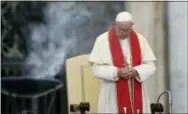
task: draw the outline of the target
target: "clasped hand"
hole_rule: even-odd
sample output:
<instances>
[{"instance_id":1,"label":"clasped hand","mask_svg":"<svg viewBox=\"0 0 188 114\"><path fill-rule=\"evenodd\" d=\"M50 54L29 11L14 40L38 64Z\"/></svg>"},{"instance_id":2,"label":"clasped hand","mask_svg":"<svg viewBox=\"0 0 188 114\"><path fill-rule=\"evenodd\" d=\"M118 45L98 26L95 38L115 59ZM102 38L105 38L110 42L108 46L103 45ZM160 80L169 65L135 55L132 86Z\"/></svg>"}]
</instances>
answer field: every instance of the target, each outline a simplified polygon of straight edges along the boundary
<instances>
[{"instance_id":1,"label":"clasped hand","mask_svg":"<svg viewBox=\"0 0 188 114\"><path fill-rule=\"evenodd\" d=\"M127 79L136 77L137 75L138 77L138 74L136 70L132 68L119 68L117 74L118 77L121 78Z\"/></svg>"}]
</instances>

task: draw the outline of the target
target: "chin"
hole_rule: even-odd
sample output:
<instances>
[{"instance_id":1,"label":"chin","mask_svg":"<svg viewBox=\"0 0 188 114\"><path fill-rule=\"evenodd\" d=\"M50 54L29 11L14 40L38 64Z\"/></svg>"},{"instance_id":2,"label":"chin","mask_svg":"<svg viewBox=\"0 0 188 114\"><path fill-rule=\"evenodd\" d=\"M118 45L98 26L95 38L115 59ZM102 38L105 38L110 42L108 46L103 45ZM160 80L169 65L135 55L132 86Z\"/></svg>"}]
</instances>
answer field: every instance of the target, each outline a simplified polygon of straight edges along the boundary
<instances>
[{"instance_id":1,"label":"chin","mask_svg":"<svg viewBox=\"0 0 188 114\"><path fill-rule=\"evenodd\" d=\"M128 38L128 36L123 36L120 38L124 38L122 39Z\"/></svg>"}]
</instances>

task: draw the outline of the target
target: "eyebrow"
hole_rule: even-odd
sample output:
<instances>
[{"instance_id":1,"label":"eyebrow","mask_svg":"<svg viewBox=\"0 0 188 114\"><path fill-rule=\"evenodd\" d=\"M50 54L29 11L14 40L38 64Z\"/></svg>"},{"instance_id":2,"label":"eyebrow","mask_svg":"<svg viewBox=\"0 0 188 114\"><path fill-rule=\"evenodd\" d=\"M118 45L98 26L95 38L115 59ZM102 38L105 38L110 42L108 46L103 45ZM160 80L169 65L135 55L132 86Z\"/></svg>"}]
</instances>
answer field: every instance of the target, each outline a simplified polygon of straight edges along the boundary
<instances>
[{"instance_id":1,"label":"eyebrow","mask_svg":"<svg viewBox=\"0 0 188 114\"><path fill-rule=\"evenodd\" d=\"M120 28L118 29L125 30L129 30L133 28Z\"/></svg>"}]
</instances>

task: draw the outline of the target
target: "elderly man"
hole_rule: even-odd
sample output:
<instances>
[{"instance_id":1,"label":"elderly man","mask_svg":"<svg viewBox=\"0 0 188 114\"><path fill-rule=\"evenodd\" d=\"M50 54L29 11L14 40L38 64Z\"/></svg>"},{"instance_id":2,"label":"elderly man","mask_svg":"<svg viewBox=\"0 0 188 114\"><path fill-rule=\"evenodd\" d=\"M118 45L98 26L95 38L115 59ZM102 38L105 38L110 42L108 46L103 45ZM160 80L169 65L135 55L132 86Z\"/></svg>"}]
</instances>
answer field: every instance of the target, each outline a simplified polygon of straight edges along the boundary
<instances>
[{"instance_id":1,"label":"elderly man","mask_svg":"<svg viewBox=\"0 0 188 114\"><path fill-rule=\"evenodd\" d=\"M156 58L146 39L140 34L136 32L132 29L133 23L131 14L127 12L121 12L117 15L115 25L111 27L108 31L102 34L97 38L92 51L89 58L89 61L92 65L92 69L96 78L102 80L101 88L99 96L98 109L98 113L135 113L137 114L150 113L150 105L149 100L146 89L144 86L144 82L151 76L153 75L156 69L154 63Z\"/></svg>"}]
</instances>

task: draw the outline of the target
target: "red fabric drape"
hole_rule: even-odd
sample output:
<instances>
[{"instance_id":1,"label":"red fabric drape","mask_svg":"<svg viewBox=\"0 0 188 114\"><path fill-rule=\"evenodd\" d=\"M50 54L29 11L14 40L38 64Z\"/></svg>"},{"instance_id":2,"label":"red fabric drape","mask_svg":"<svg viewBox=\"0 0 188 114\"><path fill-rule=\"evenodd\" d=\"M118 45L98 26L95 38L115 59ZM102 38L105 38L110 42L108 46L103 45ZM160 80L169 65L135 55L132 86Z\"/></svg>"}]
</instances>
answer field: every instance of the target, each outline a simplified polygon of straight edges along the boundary
<instances>
[{"instance_id":1,"label":"red fabric drape","mask_svg":"<svg viewBox=\"0 0 188 114\"><path fill-rule=\"evenodd\" d=\"M121 79L116 82L118 107L119 113L124 113L124 107L127 107L127 113L132 113L131 105L130 100L129 93L128 80ZM115 31L115 27L112 27L109 31L109 38L110 48L113 60L113 63L115 67L121 68L126 67L125 64L121 47L120 43ZM141 64L141 54L139 42L136 33L132 30L130 33L130 43L132 58L133 66L136 66ZM139 110L139 114L142 114L143 110L142 112L142 86L135 78L134 81L134 113L137 113L137 110Z\"/></svg>"}]
</instances>

